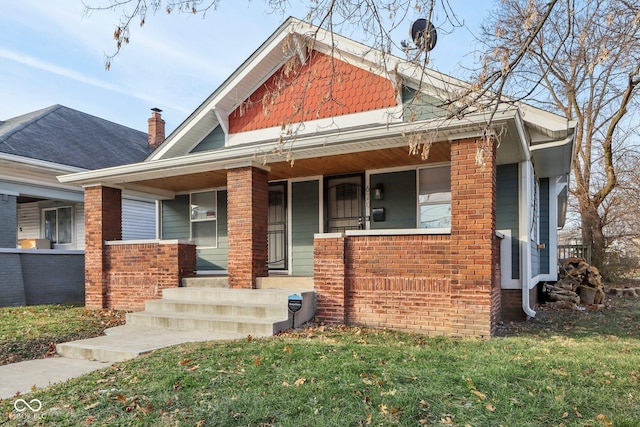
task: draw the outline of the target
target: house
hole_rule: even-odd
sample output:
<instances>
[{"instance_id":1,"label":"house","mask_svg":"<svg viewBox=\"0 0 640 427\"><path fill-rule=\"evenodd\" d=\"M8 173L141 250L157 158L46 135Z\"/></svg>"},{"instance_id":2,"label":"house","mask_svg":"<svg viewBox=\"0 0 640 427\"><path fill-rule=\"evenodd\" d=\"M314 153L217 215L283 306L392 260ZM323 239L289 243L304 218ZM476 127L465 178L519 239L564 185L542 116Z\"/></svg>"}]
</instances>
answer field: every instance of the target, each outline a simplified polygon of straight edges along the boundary
<instances>
[{"instance_id":1,"label":"house","mask_svg":"<svg viewBox=\"0 0 640 427\"><path fill-rule=\"evenodd\" d=\"M86 232L84 224L85 213L83 188L75 185L62 184L56 179L57 175L115 166L144 160L151 152L147 134L61 105L46 108L0 122L0 240L0 306L72 302L84 302L84 251ZM130 239L155 237L155 200L129 192L123 200L123 237Z\"/></svg>"},{"instance_id":2,"label":"house","mask_svg":"<svg viewBox=\"0 0 640 427\"><path fill-rule=\"evenodd\" d=\"M234 288L276 287L296 283L313 288L317 297L316 316L319 321L413 330L433 335L490 336L501 317L534 316L538 282L556 279L557 228L562 225L573 143L573 125L561 117L528 105L499 106L491 123L495 136L485 133L490 112L472 112L459 119L446 119L441 99L464 83L391 56L290 17L143 162L61 176L62 183L84 185L87 208L87 271L86 284L87 306L141 309L144 298L157 298L161 289L178 286L183 276L223 275ZM131 187L159 198L159 240L139 243L124 241L118 232L120 213L111 209Z\"/></svg>"}]
</instances>

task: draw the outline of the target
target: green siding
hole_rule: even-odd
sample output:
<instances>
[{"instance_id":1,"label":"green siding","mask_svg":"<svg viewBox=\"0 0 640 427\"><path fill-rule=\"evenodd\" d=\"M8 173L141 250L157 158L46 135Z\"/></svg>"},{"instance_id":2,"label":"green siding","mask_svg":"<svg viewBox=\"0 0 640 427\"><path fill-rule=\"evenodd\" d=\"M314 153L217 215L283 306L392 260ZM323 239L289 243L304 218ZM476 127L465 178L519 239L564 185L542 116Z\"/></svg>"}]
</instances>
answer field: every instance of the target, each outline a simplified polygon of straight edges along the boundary
<instances>
[{"instance_id":1,"label":"green siding","mask_svg":"<svg viewBox=\"0 0 640 427\"><path fill-rule=\"evenodd\" d=\"M225 135L222 127L218 125L212 132L208 135L195 147L191 151L192 153L205 151L216 150L214 149L224 148L225 144Z\"/></svg>"},{"instance_id":2,"label":"green siding","mask_svg":"<svg viewBox=\"0 0 640 427\"><path fill-rule=\"evenodd\" d=\"M508 165L502 165L497 167L497 182L496 197L497 201L496 226L498 230L502 230L507 229L511 230L512 240L512 279L519 279L520 262L519 251L519 199L518 195L519 183L519 171L518 164L510 164Z\"/></svg>"},{"instance_id":3,"label":"green siding","mask_svg":"<svg viewBox=\"0 0 640 427\"><path fill-rule=\"evenodd\" d=\"M416 96L417 91L411 88L403 87L402 91L403 113L403 121L413 121L429 119L446 115L446 112L440 106L443 102L434 97L421 93Z\"/></svg>"},{"instance_id":4,"label":"green siding","mask_svg":"<svg viewBox=\"0 0 640 427\"><path fill-rule=\"evenodd\" d=\"M228 250L227 227L227 191L217 191L217 248L197 249L197 256L196 265L198 270L203 271L209 270L211 271L227 269Z\"/></svg>"},{"instance_id":5,"label":"green siding","mask_svg":"<svg viewBox=\"0 0 640 427\"><path fill-rule=\"evenodd\" d=\"M416 170L370 175L370 191L371 209L378 208L385 208L385 221L380 221L374 222L372 217L370 224L370 229L393 229L416 228L417 224L416 189ZM375 200L373 197L373 191L377 184L382 184L384 189L384 195L382 200Z\"/></svg>"},{"instance_id":6,"label":"green siding","mask_svg":"<svg viewBox=\"0 0 640 427\"><path fill-rule=\"evenodd\" d=\"M196 250L197 254L196 267L199 270L223 270L227 269L227 255L228 251L227 228L227 191L217 191L217 227L218 243L217 248L199 249ZM172 200L166 200L162 202L162 239L190 239L189 195L181 195Z\"/></svg>"},{"instance_id":7,"label":"green siding","mask_svg":"<svg viewBox=\"0 0 640 427\"><path fill-rule=\"evenodd\" d=\"M292 205L291 209L292 219L292 258L291 263L293 275L313 275L314 234L319 232L319 181L307 181L305 182L296 182L292 183Z\"/></svg>"},{"instance_id":8,"label":"green siding","mask_svg":"<svg viewBox=\"0 0 640 427\"><path fill-rule=\"evenodd\" d=\"M162 201L161 228L161 239L190 239L189 199L189 195L181 195L174 198L176 199Z\"/></svg>"},{"instance_id":9,"label":"green siding","mask_svg":"<svg viewBox=\"0 0 640 427\"><path fill-rule=\"evenodd\" d=\"M550 228L549 183L549 178L544 178L540 180L540 243L544 244L545 248L539 251L540 253L540 273L545 274L550 273L550 259L549 255L550 235L551 231Z\"/></svg>"}]
</instances>

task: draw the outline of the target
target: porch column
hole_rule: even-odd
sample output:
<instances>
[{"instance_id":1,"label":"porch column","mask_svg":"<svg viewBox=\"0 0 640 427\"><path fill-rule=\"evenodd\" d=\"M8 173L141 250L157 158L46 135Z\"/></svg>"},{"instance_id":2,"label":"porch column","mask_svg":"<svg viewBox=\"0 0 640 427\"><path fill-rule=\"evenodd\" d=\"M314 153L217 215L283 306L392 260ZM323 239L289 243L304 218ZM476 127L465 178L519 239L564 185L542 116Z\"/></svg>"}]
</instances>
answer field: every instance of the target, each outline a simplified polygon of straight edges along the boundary
<instances>
[{"instance_id":1,"label":"porch column","mask_svg":"<svg viewBox=\"0 0 640 427\"><path fill-rule=\"evenodd\" d=\"M122 240L122 204L121 189L99 186L86 187L84 195L85 219L85 305L86 309L98 309L107 307L107 287L105 247L105 241Z\"/></svg>"},{"instance_id":2,"label":"porch column","mask_svg":"<svg viewBox=\"0 0 640 427\"><path fill-rule=\"evenodd\" d=\"M452 249L451 316L450 321L451 335L468 336L489 336L493 333L500 304L499 293L492 288L500 285L499 281L493 280L500 275L495 271L497 262L495 241L496 223L496 145L490 142L486 143L475 139L452 141L451 148L451 194L452 218L451 231Z\"/></svg>"},{"instance_id":3,"label":"porch column","mask_svg":"<svg viewBox=\"0 0 640 427\"><path fill-rule=\"evenodd\" d=\"M268 245L267 241L268 225L268 169L252 164L246 165L230 166L227 172L228 246L228 262L229 284L232 288L256 288L256 277L268 277Z\"/></svg>"}]
</instances>

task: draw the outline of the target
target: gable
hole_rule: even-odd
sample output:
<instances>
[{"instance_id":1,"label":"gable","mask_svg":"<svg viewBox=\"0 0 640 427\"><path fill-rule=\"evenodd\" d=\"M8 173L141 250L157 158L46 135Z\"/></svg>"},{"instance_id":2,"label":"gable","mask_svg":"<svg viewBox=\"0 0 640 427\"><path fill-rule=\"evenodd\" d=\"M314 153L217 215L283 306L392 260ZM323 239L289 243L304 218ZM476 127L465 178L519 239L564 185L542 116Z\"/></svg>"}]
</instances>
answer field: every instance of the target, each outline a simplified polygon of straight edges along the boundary
<instances>
[{"instance_id":1,"label":"gable","mask_svg":"<svg viewBox=\"0 0 640 427\"><path fill-rule=\"evenodd\" d=\"M289 63L284 65L237 107L229 116L229 134L268 128L285 126L290 124L392 107L397 105L393 84L390 80L317 51L313 51L303 65L297 56L293 58L294 66Z\"/></svg>"}]
</instances>

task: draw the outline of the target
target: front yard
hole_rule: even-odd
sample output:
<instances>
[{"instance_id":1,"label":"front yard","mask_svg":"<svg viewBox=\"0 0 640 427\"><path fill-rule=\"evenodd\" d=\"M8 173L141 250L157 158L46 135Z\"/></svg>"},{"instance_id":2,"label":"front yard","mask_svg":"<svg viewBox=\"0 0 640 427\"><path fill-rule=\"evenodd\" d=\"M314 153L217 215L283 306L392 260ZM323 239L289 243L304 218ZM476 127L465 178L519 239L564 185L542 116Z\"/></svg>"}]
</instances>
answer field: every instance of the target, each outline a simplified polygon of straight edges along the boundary
<instances>
[{"instance_id":1,"label":"front yard","mask_svg":"<svg viewBox=\"0 0 640 427\"><path fill-rule=\"evenodd\" d=\"M11 399L0 403L0 425L37 425L276 426L342 426L391 425L414 426L640 426L640 299L611 298L604 310L571 312L540 310L537 318L527 323L504 325L498 338L486 340L423 337L419 335L354 327L311 327L266 339L244 339L239 341L190 344L169 348L21 397L40 400L43 406L37 418L28 418L16 412Z\"/></svg>"}]
</instances>

